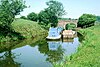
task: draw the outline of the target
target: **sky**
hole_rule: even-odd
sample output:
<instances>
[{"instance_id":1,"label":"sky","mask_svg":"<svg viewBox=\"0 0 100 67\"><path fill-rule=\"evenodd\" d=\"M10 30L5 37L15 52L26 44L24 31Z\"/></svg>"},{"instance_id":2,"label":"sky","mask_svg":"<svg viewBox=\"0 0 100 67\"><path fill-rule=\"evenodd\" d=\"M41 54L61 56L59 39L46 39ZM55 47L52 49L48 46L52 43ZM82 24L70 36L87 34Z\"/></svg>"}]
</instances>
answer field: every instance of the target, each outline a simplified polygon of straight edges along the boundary
<instances>
[{"instance_id":1,"label":"sky","mask_svg":"<svg viewBox=\"0 0 100 67\"><path fill-rule=\"evenodd\" d=\"M100 0L56 0L62 3L66 12L68 13L62 17L67 18L71 18L78 19L81 15L85 13L90 14L99 15L100 17ZM21 16L26 16L30 13L33 12L38 13L42 10L44 10L44 8L47 8L46 2L50 1L48 0L24 0L26 1L26 5L31 7L24 9L23 13L22 11L20 15Z\"/></svg>"}]
</instances>

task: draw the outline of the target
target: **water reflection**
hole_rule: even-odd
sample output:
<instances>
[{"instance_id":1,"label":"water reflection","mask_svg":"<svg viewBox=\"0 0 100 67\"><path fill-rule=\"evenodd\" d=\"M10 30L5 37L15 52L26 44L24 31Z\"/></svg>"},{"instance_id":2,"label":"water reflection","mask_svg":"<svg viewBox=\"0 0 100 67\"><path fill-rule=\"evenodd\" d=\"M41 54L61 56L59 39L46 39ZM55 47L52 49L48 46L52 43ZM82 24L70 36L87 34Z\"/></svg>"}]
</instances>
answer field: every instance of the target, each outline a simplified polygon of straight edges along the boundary
<instances>
[{"instance_id":1,"label":"water reflection","mask_svg":"<svg viewBox=\"0 0 100 67\"><path fill-rule=\"evenodd\" d=\"M6 50L1 53L0 54L0 66L3 67L8 67L6 66L13 67L53 67L52 63L56 62L60 62L62 61L64 56L67 56L75 53L77 50L79 44L78 37L77 37L73 39L65 39L62 41L47 41L44 39L34 40L36 42L31 41L33 42L25 42L17 44L16 43L16 47L15 45L13 49L13 47L8 47L10 48ZM15 56L18 55L20 56ZM24 44L26 43L26 45Z\"/></svg>"},{"instance_id":2,"label":"water reflection","mask_svg":"<svg viewBox=\"0 0 100 67\"><path fill-rule=\"evenodd\" d=\"M10 49L9 51L7 51L1 54L3 55L0 55L0 67L20 67L21 64L13 60L17 57L15 56L14 55Z\"/></svg>"},{"instance_id":3,"label":"water reflection","mask_svg":"<svg viewBox=\"0 0 100 67\"><path fill-rule=\"evenodd\" d=\"M46 41L48 42L49 50L56 50L56 52L61 44L61 42L59 41Z\"/></svg>"},{"instance_id":4,"label":"water reflection","mask_svg":"<svg viewBox=\"0 0 100 67\"><path fill-rule=\"evenodd\" d=\"M49 50L47 54L48 56L47 61L52 62L50 63L57 62L58 62L62 60L63 58L64 49L62 48L61 43L60 41L48 41L48 44L49 48L48 46Z\"/></svg>"},{"instance_id":5,"label":"water reflection","mask_svg":"<svg viewBox=\"0 0 100 67\"><path fill-rule=\"evenodd\" d=\"M76 53L79 45L79 42L78 39L79 41L78 37L74 38L73 40L69 40L65 41L62 43L62 47L65 49L64 54L67 56L69 56L75 53L75 51Z\"/></svg>"},{"instance_id":6,"label":"water reflection","mask_svg":"<svg viewBox=\"0 0 100 67\"><path fill-rule=\"evenodd\" d=\"M40 52L41 53L45 55L43 56L47 56L46 61L49 61L51 63L60 61L63 57L64 50L63 49L60 44L61 44L60 41L48 41L47 43L46 39L44 42L43 40L41 44L41 42L38 44L38 48Z\"/></svg>"},{"instance_id":7,"label":"water reflection","mask_svg":"<svg viewBox=\"0 0 100 67\"><path fill-rule=\"evenodd\" d=\"M62 47L60 46L56 49L58 50L52 50L54 51L50 50L49 50L47 54L48 56L46 60L52 63L61 61L63 59L63 55L64 51Z\"/></svg>"}]
</instances>

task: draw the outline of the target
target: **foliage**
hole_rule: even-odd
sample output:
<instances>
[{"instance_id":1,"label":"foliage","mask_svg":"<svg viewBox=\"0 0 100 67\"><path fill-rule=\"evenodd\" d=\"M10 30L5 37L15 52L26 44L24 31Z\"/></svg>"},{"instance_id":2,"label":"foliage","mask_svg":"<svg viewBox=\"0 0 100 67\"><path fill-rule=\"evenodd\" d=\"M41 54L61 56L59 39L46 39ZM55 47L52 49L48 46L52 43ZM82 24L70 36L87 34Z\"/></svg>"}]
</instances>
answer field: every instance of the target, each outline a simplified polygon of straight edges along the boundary
<instances>
[{"instance_id":1,"label":"foliage","mask_svg":"<svg viewBox=\"0 0 100 67\"><path fill-rule=\"evenodd\" d=\"M41 11L38 15L39 24L41 24L47 26L49 23L49 16L46 11Z\"/></svg>"},{"instance_id":2,"label":"foliage","mask_svg":"<svg viewBox=\"0 0 100 67\"><path fill-rule=\"evenodd\" d=\"M96 20L95 25L100 25L100 22L98 20L97 22Z\"/></svg>"},{"instance_id":3,"label":"foliage","mask_svg":"<svg viewBox=\"0 0 100 67\"><path fill-rule=\"evenodd\" d=\"M37 21L38 18L36 13L32 12L33 13L29 13L27 16L28 19L33 21Z\"/></svg>"},{"instance_id":4,"label":"foliage","mask_svg":"<svg viewBox=\"0 0 100 67\"><path fill-rule=\"evenodd\" d=\"M70 24L66 24L66 30L74 29L76 26L74 23L68 23Z\"/></svg>"},{"instance_id":5,"label":"foliage","mask_svg":"<svg viewBox=\"0 0 100 67\"><path fill-rule=\"evenodd\" d=\"M6 36L13 37L12 34L16 33L15 34L17 33L12 29L11 24L14 20L15 16L15 15L19 15L21 11L23 11L24 8L26 8L25 3L23 0L0 0L0 31L2 31L1 34L3 34L6 38Z\"/></svg>"},{"instance_id":6,"label":"foliage","mask_svg":"<svg viewBox=\"0 0 100 67\"><path fill-rule=\"evenodd\" d=\"M57 16L59 18L66 14L62 3L57 1L51 0L48 2L46 2L46 4L48 7L46 10L48 11L49 15L53 16Z\"/></svg>"},{"instance_id":7,"label":"foliage","mask_svg":"<svg viewBox=\"0 0 100 67\"><path fill-rule=\"evenodd\" d=\"M59 20L69 20L69 18L59 18Z\"/></svg>"},{"instance_id":8,"label":"foliage","mask_svg":"<svg viewBox=\"0 0 100 67\"><path fill-rule=\"evenodd\" d=\"M58 22L58 20L57 16L50 16L46 11L42 11L38 14L39 24L46 26L47 27L50 23L51 25L52 26L56 27Z\"/></svg>"},{"instance_id":9,"label":"foliage","mask_svg":"<svg viewBox=\"0 0 100 67\"><path fill-rule=\"evenodd\" d=\"M95 25L100 25L100 16L96 16L96 20Z\"/></svg>"},{"instance_id":10,"label":"foliage","mask_svg":"<svg viewBox=\"0 0 100 67\"><path fill-rule=\"evenodd\" d=\"M96 21L100 22L100 16L96 16Z\"/></svg>"},{"instance_id":11,"label":"foliage","mask_svg":"<svg viewBox=\"0 0 100 67\"><path fill-rule=\"evenodd\" d=\"M19 17L22 19L28 19L24 16Z\"/></svg>"},{"instance_id":12,"label":"foliage","mask_svg":"<svg viewBox=\"0 0 100 67\"><path fill-rule=\"evenodd\" d=\"M58 22L58 20L57 16L51 16L50 19L51 25L52 27L56 27Z\"/></svg>"},{"instance_id":13,"label":"foliage","mask_svg":"<svg viewBox=\"0 0 100 67\"><path fill-rule=\"evenodd\" d=\"M93 26L96 20L96 16L91 14L84 14L79 18L78 23L78 27L83 27L81 28L85 27L88 27Z\"/></svg>"},{"instance_id":14,"label":"foliage","mask_svg":"<svg viewBox=\"0 0 100 67\"><path fill-rule=\"evenodd\" d=\"M42 28L38 23L28 20L22 19L15 19L15 20L11 25L15 32L12 32L10 36L6 36L5 38L3 33L2 35L0 31L0 42L4 42L15 41L19 39L22 39L27 38L25 39L29 38L33 38L39 36L48 34L47 33L47 31Z\"/></svg>"},{"instance_id":15,"label":"foliage","mask_svg":"<svg viewBox=\"0 0 100 67\"><path fill-rule=\"evenodd\" d=\"M40 12L39 15L39 21L43 20L44 24L47 25L50 23L55 27L56 25L57 27L58 19L59 18L64 15L65 15L65 11L62 3L57 1L51 0L47 2L46 3L47 7L48 6L45 10Z\"/></svg>"},{"instance_id":16,"label":"foliage","mask_svg":"<svg viewBox=\"0 0 100 67\"><path fill-rule=\"evenodd\" d=\"M0 0L0 20L2 23L1 22L2 26L9 25L12 23L15 17L15 15L19 15L21 11L24 11L22 10L26 7L24 2L22 1L24 0Z\"/></svg>"},{"instance_id":17,"label":"foliage","mask_svg":"<svg viewBox=\"0 0 100 67\"><path fill-rule=\"evenodd\" d=\"M100 59L99 61L100 57L100 25L95 25L97 26L94 26L84 29L77 31L86 37L83 38L86 39L82 41L79 48L77 53L73 55L72 54L72 59L70 60L66 60L65 63L59 64L59 67L61 67L62 64L63 67L67 67L65 66L70 67L99 67L100 65Z\"/></svg>"},{"instance_id":18,"label":"foliage","mask_svg":"<svg viewBox=\"0 0 100 67\"><path fill-rule=\"evenodd\" d=\"M50 24L51 22L53 26L56 27L58 22L58 18L63 17L61 16L65 15L65 11L62 3L57 1L51 0L48 2L46 2L46 5L49 7L45 9L49 16L50 16L49 21L50 19Z\"/></svg>"}]
</instances>

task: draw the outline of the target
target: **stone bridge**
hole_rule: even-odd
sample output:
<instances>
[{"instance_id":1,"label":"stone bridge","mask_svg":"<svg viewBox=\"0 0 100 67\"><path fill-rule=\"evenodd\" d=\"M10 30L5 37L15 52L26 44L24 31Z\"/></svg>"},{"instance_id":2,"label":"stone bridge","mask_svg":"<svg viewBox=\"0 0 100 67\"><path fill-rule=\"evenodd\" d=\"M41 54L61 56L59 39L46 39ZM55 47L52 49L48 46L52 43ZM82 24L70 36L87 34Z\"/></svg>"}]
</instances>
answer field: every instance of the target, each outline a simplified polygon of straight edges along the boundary
<instances>
[{"instance_id":1,"label":"stone bridge","mask_svg":"<svg viewBox=\"0 0 100 67\"><path fill-rule=\"evenodd\" d=\"M66 24L72 23L76 25L77 28L77 24L78 20L60 20L58 23L59 28L60 27L63 27L65 29Z\"/></svg>"}]
</instances>

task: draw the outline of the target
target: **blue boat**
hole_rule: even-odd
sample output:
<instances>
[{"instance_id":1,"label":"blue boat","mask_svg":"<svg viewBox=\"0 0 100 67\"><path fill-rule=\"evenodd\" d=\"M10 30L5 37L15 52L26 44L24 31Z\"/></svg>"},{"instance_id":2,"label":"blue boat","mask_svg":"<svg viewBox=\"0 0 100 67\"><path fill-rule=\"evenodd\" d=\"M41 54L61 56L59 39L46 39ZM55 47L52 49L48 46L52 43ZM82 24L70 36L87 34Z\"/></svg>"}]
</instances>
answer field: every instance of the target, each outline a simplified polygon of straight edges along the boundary
<instances>
[{"instance_id":1,"label":"blue boat","mask_svg":"<svg viewBox=\"0 0 100 67\"><path fill-rule=\"evenodd\" d=\"M46 39L55 40L57 40L61 38L61 34L60 33L62 30L61 29L57 27L55 27L57 28L51 27L49 28L48 37L47 35Z\"/></svg>"}]
</instances>

